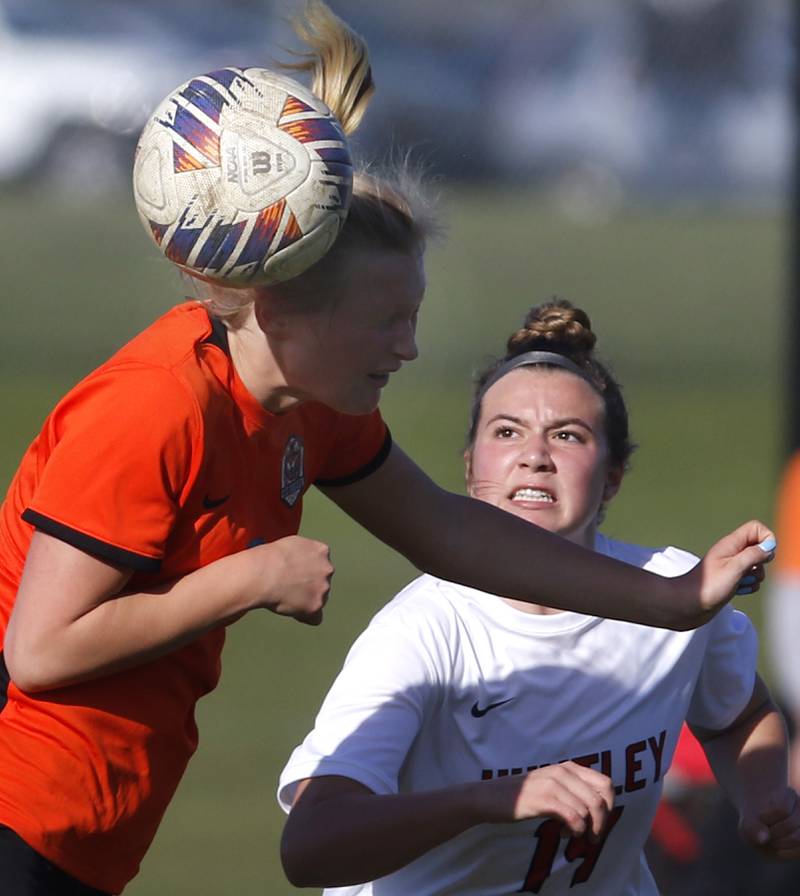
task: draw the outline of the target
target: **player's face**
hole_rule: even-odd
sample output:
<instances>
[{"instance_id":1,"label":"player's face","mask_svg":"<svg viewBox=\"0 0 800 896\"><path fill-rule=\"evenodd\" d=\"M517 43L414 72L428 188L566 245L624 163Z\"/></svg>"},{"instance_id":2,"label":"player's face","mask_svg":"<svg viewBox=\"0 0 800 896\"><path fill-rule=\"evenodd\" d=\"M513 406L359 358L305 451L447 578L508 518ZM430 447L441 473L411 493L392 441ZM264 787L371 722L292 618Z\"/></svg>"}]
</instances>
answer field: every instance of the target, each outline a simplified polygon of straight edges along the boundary
<instances>
[{"instance_id":1,"label":"player's face","mask_svg":"<svg viewBox=\"0 0 800 896\"><path fill-rule=\"evenodd\" d=\"M611 466L605 430L605 413L602 398L586 381L566 371L540 368L520 368L508 374L492 386L485 394L474 444L467 456L467 483L471 495L592 549L601 506L617 493L623 472Z\"/></svg>"},{"instance_id":2,"label":"player's face","mask_svg":"<svg viewBox=\"0 0 800 896\"><path fill-rule=\"evenodd\" d=\"M382 389L404 362L414 360L418 354L415 337L418 311L425 291L425 278L422 256L393 253L362 252L352 260L342 282L329 303L319 310L291 316L289 338L285 342L284 356L287 378L297 399L320 401L340 412L350 414L368 414L377 407Z\"/></svg>"}]
</instances>

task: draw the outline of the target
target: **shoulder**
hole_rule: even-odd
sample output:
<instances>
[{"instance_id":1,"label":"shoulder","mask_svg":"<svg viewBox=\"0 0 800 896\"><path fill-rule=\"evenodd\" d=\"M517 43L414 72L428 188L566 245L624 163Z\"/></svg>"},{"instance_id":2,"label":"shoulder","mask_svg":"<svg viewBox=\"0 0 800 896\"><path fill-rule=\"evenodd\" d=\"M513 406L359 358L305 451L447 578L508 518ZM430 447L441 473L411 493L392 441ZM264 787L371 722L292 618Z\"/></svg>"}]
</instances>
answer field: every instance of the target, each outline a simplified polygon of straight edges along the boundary
<instances>
[{"instance_id":1,"label":"shoulder","mask_svg":"<svg viewBox=\"0 0 800 896\"><path fill-rule=\"evenodd\" d=\"M187 302L173 308L132 339L75 387L67 397L69 406L87 403L116 403L115 415L126 415L133 421L148 416L155 428L159 428L201 423L201 410L214 388L201 360L200 345L211 340L212 326L207 313L200 304Z\"/></svg>"},{"instance_id":2,"label":"shoulder","mask_svg":"<svg viewBox=\"0 0 800 896\"><path fill-rule=\"evenodd\" d=\"M408 626L411 630L432 627L445 628L452 624L454 613L452 603L445 596L443 586L458 587L427 574L423 574L411 582L395 595L371 620L370 626L399 625Z\"/></svg>"},{"instance_id":3,"label":"shoulder","mask_svg":"<svg viewBox=\"0 0 800 896\"><path fill-rule=\"evenodd\" d=\"M186 360L194 351L203 329L201 318L178 307L136 337L103 364L74 386L57 404L43 426L42 435L52 446L65 440L97 439L116 453L141 451L143 458L156 446L160 452L165 445L185 458L202 437L210 387L197 385L203 378L202 372L192 374L187 369L193 365L199 370L199 364ZM168 338L162 329L171 330L173 317L190 322L183 341ZM199 309L208 326L208 316Z\"/></svg>"},{"instance_id":4,"label":"shoulder","mask_svg":"<svg viewBox=\"0 0 800 896\"><path fill-rule=\"evenodd\" d=\"M186 360L195 356L199 345L211 339L213 332L212 323L205 308L197 302L184 302L172 308L127 343L109 359L103 367L135 362L171 369L181 366Z\"/></svg>"},{"instance_id":5,"label":"shoulder","mask_svg":"<svg viewBox=\"0 0 800 896\"><path fill-rule=\"evenodd\" d=\"M460 615L463 610L462 595L453 595L453 589L460 592L460 586L426 574L417 578L404 588L375 615L359 639L385 644L387 650L416 655L436 678L453 665L455 645L459 642Z\"/></svg>"},{"instance_id":6,"label":"shoulder","mask_svg":"<svg viewBox=\"0 0 800 896\"><path fill-rule=\"evenodd\" d=\"M52 411L43 429L56 442L68 435L102 433L102 440L118 451L122 441L129 442L132 451L135 445L150 445L168 442L190 445L201 439L204 428L204 399L185 379L163 366L130 360L105 365L92 373L70 390Z\"/></svg>"},{"instance_id":7,"label":"shoulder","mask_svg":"<svg viewBox=\"0 0 800 896\"><path fill-rule=\"evenodd\" d=\"M650 547L620 541L598 534L595 547L597 551L618 560L663 576L679 576L691 570L700 560L697 556L687 551L673 546L659 547Z\"/></svg>"}]
</instances>

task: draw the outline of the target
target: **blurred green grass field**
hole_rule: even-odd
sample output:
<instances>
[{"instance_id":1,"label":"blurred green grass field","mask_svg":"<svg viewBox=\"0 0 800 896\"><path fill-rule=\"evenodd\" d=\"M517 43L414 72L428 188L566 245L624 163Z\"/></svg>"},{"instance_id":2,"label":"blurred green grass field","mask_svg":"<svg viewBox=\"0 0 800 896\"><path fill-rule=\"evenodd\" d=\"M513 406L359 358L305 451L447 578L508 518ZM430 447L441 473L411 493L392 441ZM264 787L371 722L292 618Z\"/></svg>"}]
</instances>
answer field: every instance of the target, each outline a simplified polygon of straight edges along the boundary
<instances>
[{"instance_id":1,"label":"blurred green grass field","mask_svg":"<svg viewBox=\"0 0 800 896\"><path fill-rule=\"evenodd\" d=\"M599 348L611 362L628 396L638 449L629 476L603 527L608 534L649 544L674 543L701 553L717 535L752 515L771 521L784 440L784 222L779 214L685 209L662 213L638 209L592 224L563 220L539 196L478 189L447 194L443 208L451 230L446 243L429 254L429 288L420 324L421 359L395 378L382 405L396 440L441 483L460 490L462 481L460 458L472 375L488 356L501 352L505 338L530 305L557 293L588 309L600 338ZM317 706L350 643L376 609L415 573L410 566L358 529L317 494L308 495L303 532L330 542L338 572L324 626L312 630L270 615L253 615L230 629L222 686L199 706L201 745L137 880L125 892L133 896L296 893L283 879L276 856L282 817L273 799L277 775L292 746L309 730ZM0 410L0 482L5 487L23 450L54 401L116 347L182 296L178 279L149 243L126 196L82 206L16 194L1 196L0 235L5 263L4 326L0 331ZM738 603L760 622L759 597Z\"/></svg>"}]
</instances>

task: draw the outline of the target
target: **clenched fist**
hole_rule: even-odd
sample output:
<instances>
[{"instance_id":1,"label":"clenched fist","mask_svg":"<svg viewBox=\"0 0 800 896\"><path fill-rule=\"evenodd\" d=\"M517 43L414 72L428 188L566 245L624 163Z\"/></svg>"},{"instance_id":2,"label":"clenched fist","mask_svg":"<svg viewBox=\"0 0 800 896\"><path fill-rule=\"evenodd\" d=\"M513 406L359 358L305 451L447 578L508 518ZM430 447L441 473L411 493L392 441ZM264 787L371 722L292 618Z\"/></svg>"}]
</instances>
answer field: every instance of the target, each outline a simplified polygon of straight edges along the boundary
<instances>
[{"instance_id":1,"label":"clenched fist","mask_svg":"<svg viewBox=\"0 0 800 896\"><path fill-rule=\"evenodd\" d=\"M334 568L330 558L330 549L326 544L300 536L294 535L249 549L237 555L250 584L253 607L262 607L310 625L319 625L323 618L323 609L329 597Z\"/></svg>"}]
</instances>

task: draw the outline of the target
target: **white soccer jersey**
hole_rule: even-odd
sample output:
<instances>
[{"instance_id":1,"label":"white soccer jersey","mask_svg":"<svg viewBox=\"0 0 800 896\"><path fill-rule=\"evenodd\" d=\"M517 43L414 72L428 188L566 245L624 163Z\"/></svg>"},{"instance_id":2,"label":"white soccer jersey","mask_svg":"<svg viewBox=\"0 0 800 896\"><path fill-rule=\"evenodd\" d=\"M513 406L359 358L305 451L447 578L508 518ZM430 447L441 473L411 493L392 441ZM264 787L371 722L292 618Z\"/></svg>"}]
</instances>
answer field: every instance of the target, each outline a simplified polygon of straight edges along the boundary
<instances>
[{"instance_id":1,"label":"white soccer jersey","mask_svg":"<svg viewBox=\"0 0 800 896\"><path fill-rule=\"evenodd\" d=\"M571 758L608 774L615 784L615 804L603 842L592 844L586 837L559 838L559 823L544 817L514 824L481 824L430 851L401 870L364 885L324 890L330 896L490 896L526 892L552 896L656 896L657 890L642 854L683 720L714 730L728 726L746 706L753 690L757 647L755 633L746 615L727 607L708 625L692 632L675 632L566 612L544 616L521 612L490 594L422 575L379 612L353 646L316 719L315 728L293 753L280 778L278 799L288 812L299 780L312 776L337 775L354 779L378 794L429 790L523 772ZM662 575L679 575L693 566L697 558L674 548L653 550L598 537L596 550Z\"/></svg>"}]
</instances>

